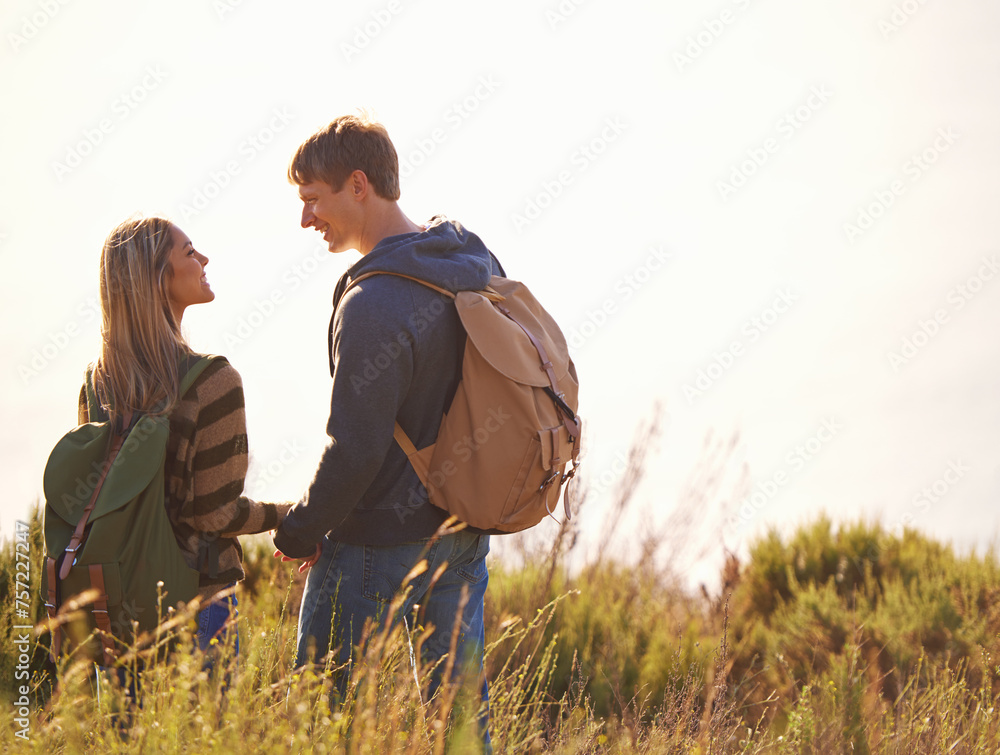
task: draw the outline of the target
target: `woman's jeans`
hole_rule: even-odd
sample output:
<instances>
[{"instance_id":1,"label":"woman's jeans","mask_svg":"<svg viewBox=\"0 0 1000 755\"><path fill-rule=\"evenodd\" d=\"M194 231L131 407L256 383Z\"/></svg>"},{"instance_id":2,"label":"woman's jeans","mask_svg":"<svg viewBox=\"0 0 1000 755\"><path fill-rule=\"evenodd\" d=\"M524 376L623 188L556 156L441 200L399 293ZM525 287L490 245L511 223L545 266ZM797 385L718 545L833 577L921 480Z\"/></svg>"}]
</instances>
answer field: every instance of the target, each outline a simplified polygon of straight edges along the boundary
<instances>
[{"instance_id":1,"label":"woman's jeans","mask_svg":"<svg viewBox=\"0 0 1000 755\"><path fill-rule=\"evenodd\" d=\"M407 584L409 590L399 612L392 619L393 624L410 618L419 604L418 621L434 630L424 642L424 660L433 662L449 653L457 615L459 619L453 676L458 680L459 675L482 676L485 636L483 619L484 599L489 577L484 559L489 551L489 535L475 535L464 530L441 537L392 546L351 545L324 538L320 558L308 573L300 611L297 639L296 667L311 662L322 663L331 647L335 652L334 664L342 666L336 685L342 696L350 675L352 652L361 642L366 620L376 621L376 631L385 626L387 610L414 566L425 558L428 566ZM488 750L488 688L484 677L480 696L487 712L480 721ZM439 688L445 664L441 663L431 679L430 696ZM439 578L432 580L441 565L448 564ZM467 601L462 605L462 588L467 588Z\"/></svg>"},{"instance_id":2,"label":"woman's jeans","mask_svg":"<svg viewBox=\"0 0 1000 755\"><path fill-rule=\"evenodd\" d=\"M198 613L198 625L197 638L200 649L205 652L211 645L212 639L217 639L220 646L228 642L228 635L231 631L233 635L233 649L234 655L238 655L239 649L239 637L236 626L236 620L238 615L236 594L232 594L227 597L211 603ZM234 587L236 583L232 583L224 588L228 590Z\"/></svg>"},{"instance_id":3,"label":"woman's jeans","mask_svg":"<svg viewBox=\"0 0 1000 755\"><path fill-rule=\"evenodd\" d=\"M227 597L211 603L199 611L197 618L198 627L196 637L199 647L204 654L203 670L211 672L218 654L211 644L213 639L217 639L216 647L228 643L228 633L233 632L233 655L239 655L239 638L236 626L237 610L237 600L234 593ZM127 697L131 702L141 704L138 694L139 690L137 679L131 674L131 669L121 666L113 669L99 666L100 671L113 673L120 686L126 689ZM230 678L228 672L222 682L224 688L229 686ZM220 591L234 587L235 583L220 587Z\"/></svg>"}]
</instances>

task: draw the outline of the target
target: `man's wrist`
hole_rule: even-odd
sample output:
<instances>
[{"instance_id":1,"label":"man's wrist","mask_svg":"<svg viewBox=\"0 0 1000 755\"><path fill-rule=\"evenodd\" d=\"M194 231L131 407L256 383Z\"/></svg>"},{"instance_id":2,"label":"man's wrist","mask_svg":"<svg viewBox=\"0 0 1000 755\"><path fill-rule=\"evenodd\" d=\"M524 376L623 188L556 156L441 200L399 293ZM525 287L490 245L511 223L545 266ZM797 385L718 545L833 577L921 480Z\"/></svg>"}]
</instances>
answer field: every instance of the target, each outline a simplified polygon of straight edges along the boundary
<instances>
[{"instance_id":1,"label":"man's wrist","mask_svg":"<svg viewBox=\"0 0 1000 755\"><path fill-rule=\"evenodd\" d=\"M273 539L274 546L286 556L299 559L309 558L315 554L318 543L309 543L291 536L285 531L283 527L279 527L275 532Z\"/></svg>"}]
</instances>

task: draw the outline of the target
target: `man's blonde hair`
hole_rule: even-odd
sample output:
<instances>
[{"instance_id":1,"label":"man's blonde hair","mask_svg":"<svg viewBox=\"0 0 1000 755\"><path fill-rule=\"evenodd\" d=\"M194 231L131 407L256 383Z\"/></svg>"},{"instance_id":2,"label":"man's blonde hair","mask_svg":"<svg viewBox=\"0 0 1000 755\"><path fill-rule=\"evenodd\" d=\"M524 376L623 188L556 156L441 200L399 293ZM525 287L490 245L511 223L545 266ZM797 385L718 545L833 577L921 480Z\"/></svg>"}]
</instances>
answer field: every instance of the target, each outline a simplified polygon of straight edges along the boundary
<instances>
[{"instance_id":1,"label":"man's blonde hair","mask_svg":"<svg viewBox=\"0 0 1000 755\"><path fill-rule=\"evenodd\" d=\"M288 171L288 177L291 183L302 186L316 181L327 183L335 191L339 191L352 172L358 169L365 173L377 196L389 200L398 200L400 196L398 156L385 128L363 112L360 116L349 115L341 116L303 142L292 157Z\"/></svg>"},{"instance_id":2,"label":"man's blonde hair","mask_svg":"<svg viewBox=\"0 0 1000 755\"><path fill-rule=\"evenodd\" d=\"M94 385L100 403L113 419L131 412L150 413L160 401L166 399L165 412L177 401L180 387L180 359L190 351L170 307L168 290L172 274L169 257L174 241L171 222L158 216L127 220L114 229L105 241L101 255L100 294L102 317L102 348L94 370Z\"/></svg>"}]
</instances>

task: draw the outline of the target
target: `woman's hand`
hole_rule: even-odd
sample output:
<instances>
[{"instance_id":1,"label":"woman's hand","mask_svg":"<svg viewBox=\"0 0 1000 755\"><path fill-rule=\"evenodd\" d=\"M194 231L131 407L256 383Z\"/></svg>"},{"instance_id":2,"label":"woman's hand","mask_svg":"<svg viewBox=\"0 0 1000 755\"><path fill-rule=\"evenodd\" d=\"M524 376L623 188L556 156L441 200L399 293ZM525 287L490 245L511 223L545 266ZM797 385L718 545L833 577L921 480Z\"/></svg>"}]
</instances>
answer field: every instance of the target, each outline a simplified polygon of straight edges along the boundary
<instances>
[{"instance_id":1,"label":"woman's hand","mask_svg":"<svg viewBox=\"0 0 1000 755\"><path fill-rule=\"evenodd\" d=\"M280 551L276 549L273 555L276 558L280 558L282 562L301 560L302 562L298 570L299 573L303 573L314 565L318 560L321 554L321 545L317 544L315 552L311 557L300 559L287 556Z\"/></svg>"}]
</instances>

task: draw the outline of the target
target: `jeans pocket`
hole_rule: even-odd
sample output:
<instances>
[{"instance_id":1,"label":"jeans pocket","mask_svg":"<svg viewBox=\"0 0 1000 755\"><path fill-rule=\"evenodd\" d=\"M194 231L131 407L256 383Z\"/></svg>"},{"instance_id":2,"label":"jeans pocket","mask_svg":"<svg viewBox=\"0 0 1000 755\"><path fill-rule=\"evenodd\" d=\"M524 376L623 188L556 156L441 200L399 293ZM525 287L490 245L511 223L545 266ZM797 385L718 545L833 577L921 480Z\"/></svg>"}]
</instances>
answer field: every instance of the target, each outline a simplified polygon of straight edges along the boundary
<instances>
[{"instance_id":1,"label":"jeans pocket","mask_svg":"<svg viewBox=\"0 0 1000 755\"><path fill-rule=\"evenodd\" d=\"M485 559L489 552L489 535L478 535L475 544L470 547L463 556L471 551L472 555L468 560L460 557L462 563L456 570L461 577L472 584L476 584L488 576Z\"/></svg>"}]
</instances>

